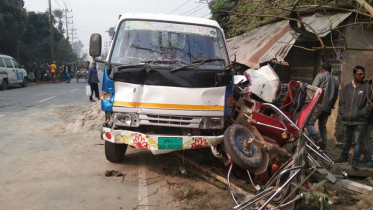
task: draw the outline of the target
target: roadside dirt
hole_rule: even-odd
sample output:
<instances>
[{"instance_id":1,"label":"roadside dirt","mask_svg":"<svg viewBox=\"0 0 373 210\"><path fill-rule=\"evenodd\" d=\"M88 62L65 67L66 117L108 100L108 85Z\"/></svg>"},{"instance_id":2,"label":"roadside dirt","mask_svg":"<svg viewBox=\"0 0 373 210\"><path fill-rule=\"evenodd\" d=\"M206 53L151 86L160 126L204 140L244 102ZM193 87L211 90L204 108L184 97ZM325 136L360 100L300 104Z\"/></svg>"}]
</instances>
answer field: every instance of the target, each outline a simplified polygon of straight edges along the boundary
<instances>
[{"instance_id":1,"label":"roadside dirt","mask_svg":"<svg viewBox=\"0 0 373 210\"><path fill-rule=\"evenodd\" d=\"M160 170L153 175L159 177L156 182L159 182L159 187L153 190L153 194L157 194L160 189L167 188L168 194L172 195L172 208L183 209L229 209L236 205L233 201L227 187L224 189L220 189L198 178L189 171L194 169L175 155L171 153L170 154L158 155L151 158L161 163ZM104 120L104 114L100 109L100 103L96 103L91 105L79 107L75 106L67 106L59 108L58 117L65 123L57 126L48 127L48 132L56 134L64 134L68 133L75 134L82 134L91 131L98 131ZM339 192L334 204L329 206L332 209L353 209L358 200L362 198L361 196L350 196ZM210 164L205 166L221 176L225 177L227 171L218 160ZM185 156L194 157L196 162L202 161L198 157L198 150L185 152ZM307 205L303 204L301 209L318 209L317 203ZM328 151L334 159L337 155L336 148ZM245 180L238 180L238 184L250 186ZM165 206L155 206L154 209L163 209ZM157 167L159 166L148 166L148 169ZM121 164L126 166L126 160ZM148 151L147 156L152 156ZM330 149L333 145L328 145Z\"/></svg>"},{"instance_id":2,"label":"roadside dirt","mask_svg":"<svg viewBox=\"0 0 373 210\"><path fill-rule=\"evenodd\" d=\"M172 153L154 156L148 151L146 151L146 156L150 156L153 160L150 164L154 162L160 165L148 165L148 173L152 173L151 177L158 177L148 181L149 187L152 187L152 183L158 182L158 187L153 187L154 189L148 191L148 197L153 196L153 194L157 194L161 191L166 189L172 198L172 209L229 209L235 205L228 190L222 190L196 177L187 171L185 177L181 172L180 167L186 164L182 160ZM104 120L104 114L101 110L100 103L95 103L88 106L62 106L58 108L58 118L64 122L51 126L46 129L51 135L64 135L69 134L80 135L92 131L99 131ZM132 154L126 154L125 160L118 164L122 166L131 162ZM167 209L163 204L152 206L155 209ZM155 174L155 168L160 169ZM127 150L133 151L132 147ZM123 180L127 180L127 176ZM103 155L101 158L104 159ZM103 172L105 171L103 167Z\"/></svg>"}]
</instances>

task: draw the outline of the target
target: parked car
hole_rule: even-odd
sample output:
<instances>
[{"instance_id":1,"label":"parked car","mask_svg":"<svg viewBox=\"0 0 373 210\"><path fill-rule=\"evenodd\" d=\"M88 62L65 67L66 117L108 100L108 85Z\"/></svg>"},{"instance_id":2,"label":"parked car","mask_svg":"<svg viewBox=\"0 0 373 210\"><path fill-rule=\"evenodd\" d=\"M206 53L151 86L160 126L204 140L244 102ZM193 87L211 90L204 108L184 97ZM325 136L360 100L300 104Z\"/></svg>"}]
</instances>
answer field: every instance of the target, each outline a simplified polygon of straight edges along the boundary
<instances>
[{"instance_id":1,"label":"parked car","mask_svg":"<svg viewBox=\"0 0 373 210\"><path fill-rule=\"evenodd\" d=\"M7 89L9 85L21 85L22 87L26 87L27 85L27 74L26 70L22 68L22 67L13 57L5 55L0 55L0 82L1 82L0 86L0 90L5 90Z\"/></svg>"}]
</instances>

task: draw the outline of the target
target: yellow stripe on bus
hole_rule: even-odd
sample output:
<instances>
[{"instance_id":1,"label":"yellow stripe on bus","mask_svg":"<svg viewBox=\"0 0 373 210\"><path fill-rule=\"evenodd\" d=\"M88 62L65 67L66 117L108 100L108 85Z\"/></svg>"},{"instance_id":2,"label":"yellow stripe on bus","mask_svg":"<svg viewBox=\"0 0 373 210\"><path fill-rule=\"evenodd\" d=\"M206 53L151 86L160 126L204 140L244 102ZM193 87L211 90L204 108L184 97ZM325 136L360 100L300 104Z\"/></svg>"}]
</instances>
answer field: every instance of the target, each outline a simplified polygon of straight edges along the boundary
<instances>
[{"instance_id":1,"label":"yellow stripe on bus","mask_svg":"<svg viewBox=\"0 0 373 210\"><path fill-rule=\"evenodd\" d=\"M130 102L114 101L114 106L120 106L133 107L152 108L174 109L194 110L209 110L222 111L224 110L224 106L212 105L195 105L175 104L166 104L150 103Z\"/></svg>"}]
</instances>

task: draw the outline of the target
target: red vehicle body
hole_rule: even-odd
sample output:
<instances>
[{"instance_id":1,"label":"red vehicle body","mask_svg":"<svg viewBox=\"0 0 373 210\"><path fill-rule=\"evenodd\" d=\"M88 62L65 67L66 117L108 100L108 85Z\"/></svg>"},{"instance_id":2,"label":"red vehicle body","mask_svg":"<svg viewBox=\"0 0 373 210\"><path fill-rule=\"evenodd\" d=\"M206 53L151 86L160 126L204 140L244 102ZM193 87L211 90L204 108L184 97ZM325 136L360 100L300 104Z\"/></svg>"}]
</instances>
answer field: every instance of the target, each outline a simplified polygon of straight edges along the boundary
<instances>
[{"instance_id":1,"label":"red vehicle body","mask_svg":"<svg viewBox=\"0 0 373 210\"><path fill-rule=\"evenodd\" d=\"M223 150L226 155L219 155L230 168L227 179L229 184L232 166L236 165L247 171L250 181L258 193L243 203L239 203L230 189L233 198L237 205L234 209L240 209L257 204L260 199L268 197L266 201L259 209L265 208L270 203L278 207L286 206L294 209L297 200L301 199L303 195L295 193L299 189L289 184L295 180L299 181L299 186L310 177L305 178L301 174L306 170L311 174L317 172L323 173L333 184L337 179L324 167L332 165L339 169L342 175L348 177L346 173L325 154L303 131L309 118L312 114L323 93L323 89L293 81L281 86L278 78L271 67L268 66L258 70L247 70L244 75L239 77L242 81L235 80L234 97L234 107L228 127L224 132ZM263 188L253 183L251 175L255 175L267 183ZM311 152L319 156L324 161L318 162L312 157Z\"/></svg>"}]
</instances>

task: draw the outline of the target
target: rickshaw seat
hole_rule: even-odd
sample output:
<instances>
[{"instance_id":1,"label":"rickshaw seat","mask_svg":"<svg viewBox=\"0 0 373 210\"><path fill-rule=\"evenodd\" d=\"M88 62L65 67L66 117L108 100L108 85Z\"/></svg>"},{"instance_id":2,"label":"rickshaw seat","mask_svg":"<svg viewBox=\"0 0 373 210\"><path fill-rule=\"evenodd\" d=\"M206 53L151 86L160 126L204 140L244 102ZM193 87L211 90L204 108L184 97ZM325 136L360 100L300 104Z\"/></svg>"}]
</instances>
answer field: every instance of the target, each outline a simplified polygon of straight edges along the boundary
<instances>
[{"instance_id":1,"label":"rickshaw seat","mask_svg":"<svg viewBox=\"0 0 373 210\"><path fill-rule=\"evenodd\" d=\"M300 88L300 84L298 82L291 80L287 85L288 89L287 94L286 94L283 102L280 108L281 111L285 112L289 112L289 110L291 107L294 101L294 99L297 95L299 92Z\"/></svg>"}]
</instances>

